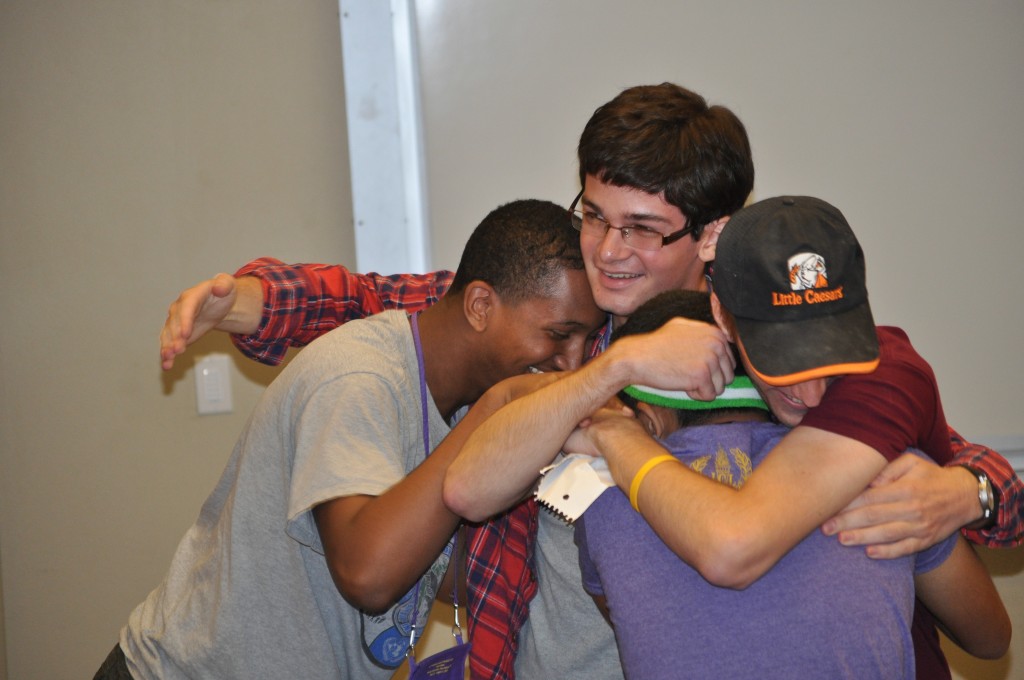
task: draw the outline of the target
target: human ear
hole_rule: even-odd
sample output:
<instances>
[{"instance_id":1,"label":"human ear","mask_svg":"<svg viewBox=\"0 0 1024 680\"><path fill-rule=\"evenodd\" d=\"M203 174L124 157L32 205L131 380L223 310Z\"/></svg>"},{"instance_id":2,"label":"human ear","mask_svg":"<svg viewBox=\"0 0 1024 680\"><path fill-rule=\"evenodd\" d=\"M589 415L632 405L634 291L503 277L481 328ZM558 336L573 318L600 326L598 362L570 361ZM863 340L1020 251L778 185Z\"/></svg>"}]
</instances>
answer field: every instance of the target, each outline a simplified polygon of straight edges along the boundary
<instances>
[{"instance_id":1,"label":"human ear","mask_svg":"<svg viewBox=\"0 0 1024 680\"><path fill-rule=\"evenodd\" d=\"M716 294L712 291L710 295L710 301L712 313L717 325L731 343L735 344L736 340L731 316L722 306L719 299Z\"/></svg>"},{"instance_id":2,"label":"human ear","mask_svg":"<svg viewBox=\"0 0 1024 680\"><path fill-rule=\"evenodd\" d=\"M699 259L706 263L714 261L716 252L717 243L723 228L729 219L729 216L724 216L706 225L699 240L698 255Z\"/></svg>"},{"instance_id":3,"label":"human ear","mask_svg":"<svg viewBox=\"0 0 1024 680\"><path fill-rule=\"evenodd\" d=\"M664 431L663 424L652 406L644 402L638 402L635 410L637 418L652 437L661 438Z\"/></svg>"},{"instance_id":4,"label":"human ear","mask_svg":"<svg viewBox=\"0 0 1024 680\"><path fill-rule=\"evenodd\" d=\"M493 317L497 300L497 295L493 288L484 281L476 280L470 282L463 294L463 311L468 323L475 331L482 332L486 330Z\"/></svg>"}]
</instances>

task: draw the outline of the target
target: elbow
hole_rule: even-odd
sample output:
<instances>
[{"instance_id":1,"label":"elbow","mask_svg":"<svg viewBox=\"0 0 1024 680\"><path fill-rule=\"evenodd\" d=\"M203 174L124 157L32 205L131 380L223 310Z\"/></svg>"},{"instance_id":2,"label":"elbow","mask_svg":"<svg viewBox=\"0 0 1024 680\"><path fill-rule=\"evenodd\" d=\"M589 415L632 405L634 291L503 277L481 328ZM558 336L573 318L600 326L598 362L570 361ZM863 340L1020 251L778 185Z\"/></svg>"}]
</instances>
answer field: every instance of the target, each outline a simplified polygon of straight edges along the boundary
<instances>
[{"instance_id":1,"label":"elbow","mask_svg":"<svg viewBox=\"0 0 1024 680\"><path fill-rule=\"evenodd\" d=\"M968 651L973 655L982 659L993 660L1000 659L1008 652L1012 636L1012 625L1008 616L1004 614L1004 619L998 627L998 629L985 639L983 643L976 645Z\"/></svg>"},{"instance_id":2,"label":"elbow","mask_svg":"<svg viewBox=\"0 0 1024 680\"><path fill-rule=\"evenodd\" d=\"M697 567L698 571L707 582L717 587L735 590L744 590L756 581L760 575L743 568L743 565L737 565L727 559L716 559Z\"/></svg>"},{"instance_id":3,"label":"elbow","mask_svg":"<svg viewBox=\"0 0 1024 680\"><path fill-rule=\"evenodd\" d=\"M453 477L450 473L445 477L442 489L442 500L446 507L453 513L471 522L482 522L488 519L489 515L475 510L470 488L459 480L457 476Z\"/></svg>"},{"instance_id":4,"label":"elbow","mask_svg":"<svg viewBox=\"0 0 1024 680\"><path fill-rule=\"evenodd\" d=\"M769 570L774 563L770 556L764 555L760 544L750 532L742 531L725 532L718 533L714 540L707 542L694 560L693 566L708 583L717 587L738 590L744 590L755 582Z\"/></svg>"},{"instance_id":5,"label":"elbow","mask_svg":"<svg viewBox=\"0 0 1024 680\"><path fill-rule=\"evenodd\" d=\"M408 588L404 589L399 585L389 583L379 568L373 568L369 566L347 565L329 561L329 570L336 587L343 598L352 606L370 614L376 614L384 612L401 598Z\"/></svg>"}]
</instances>

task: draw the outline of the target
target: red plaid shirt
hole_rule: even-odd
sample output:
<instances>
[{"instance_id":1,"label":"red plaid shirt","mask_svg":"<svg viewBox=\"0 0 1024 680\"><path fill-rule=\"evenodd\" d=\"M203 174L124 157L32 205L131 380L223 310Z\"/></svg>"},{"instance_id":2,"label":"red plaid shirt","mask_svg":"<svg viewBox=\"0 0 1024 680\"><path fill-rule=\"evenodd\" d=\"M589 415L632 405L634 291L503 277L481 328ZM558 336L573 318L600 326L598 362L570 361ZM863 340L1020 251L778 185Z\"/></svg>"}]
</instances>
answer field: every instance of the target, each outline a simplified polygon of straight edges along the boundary
<instances>
[{"instance_id":1,"label":"red plaid shirt","mask_svg":"<svg viewBox=\"0 0 1024 680\"><path fill-rule=\"evenodd\" d=\"M436 303L448 288L454 275L447 270L424 275L405 274L386 276L374 273L356 274L339 265L309 264L287 265L273 258L261 258L249 263L236 272L235 276L251 275L261 278L264 296L263 312L259 329L251 336L232 336L234 344L245 355L261 363L277 365L283 360L289 347L303 347L314 339L350 320L372 315L388 309L402 309L416 311Z\"/></svg>"},{"instance_id":2,"label":"red plaid shirt","mask_svg":"<svg viewBox=\"0 0 1024 680\"><path fill-rule=\"evenodd\" d=\"M304 346L320 335L348 321L392 308L414 311L435 303L449 287L453 274L447 270L421 275L353 274L342 266L317 264L286 265L268 257L251 262L236 272L236 276L253 275L262 279L265 303L259 328L254 335L232 338L240 352L258 361L273 365L280 363L290 346ZM518 634L528 614L529 604L537 589L532 563L537 526L537 505L530 499L491 521L473 528L467 570L469 589L469 636L472 643L470 666L472 679L514 679L514 662L518 644ZM1024 485L1004 458L984 446L971 444L950 429L954 458L949 464L966 464L986 472L999 494L1000 505L996 525L988 530L963 531L970 541L991 547L1014 547L1024 543ZM606 327L590 355L596 354L603 345Z\"/></svg>"}]
</instances>

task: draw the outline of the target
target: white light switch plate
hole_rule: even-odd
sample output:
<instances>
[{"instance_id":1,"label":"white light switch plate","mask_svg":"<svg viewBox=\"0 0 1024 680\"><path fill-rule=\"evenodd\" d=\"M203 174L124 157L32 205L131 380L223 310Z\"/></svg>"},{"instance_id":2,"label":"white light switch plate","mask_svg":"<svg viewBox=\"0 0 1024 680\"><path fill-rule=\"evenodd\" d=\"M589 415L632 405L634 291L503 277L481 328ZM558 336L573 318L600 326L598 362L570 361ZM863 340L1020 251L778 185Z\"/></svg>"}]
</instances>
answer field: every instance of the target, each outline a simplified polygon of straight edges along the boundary
<instances>
[{"instance_id":1,"label":"white light switch plate","mask_svg":"<svg viewBox=\"0 0 1024 680\"><path fill-rule=\"evenodd\" d=\"M195 367L197 410L199 415L230 413L233 409L233 405L230 372L230 358L225 354L211 354L198 361Z\"/></svg>"}]
</instances>

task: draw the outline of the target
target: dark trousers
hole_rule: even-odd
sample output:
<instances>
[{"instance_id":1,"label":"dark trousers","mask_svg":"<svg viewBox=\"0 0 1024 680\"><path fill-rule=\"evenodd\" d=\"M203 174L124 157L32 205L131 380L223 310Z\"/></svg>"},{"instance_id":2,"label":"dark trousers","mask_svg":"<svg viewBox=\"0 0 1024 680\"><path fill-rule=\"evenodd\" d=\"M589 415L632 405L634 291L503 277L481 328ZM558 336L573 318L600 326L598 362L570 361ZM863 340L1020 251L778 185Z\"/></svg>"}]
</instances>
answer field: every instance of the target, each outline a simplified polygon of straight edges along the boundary
<instances>
[{"instance_id":1,"label":"dark trousers","mask_svg":"<svg viewBox=\"0 0 1024 680\"><path fill-rule=\"evenodd\" d=\"M127 666L126 659L118 643L112 650L95 675L93 680L133 680Z\"/></svg>"}]
</instances>

